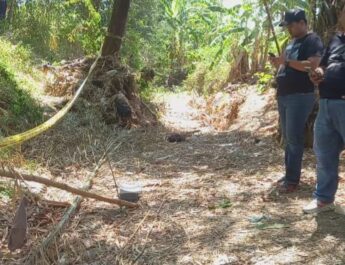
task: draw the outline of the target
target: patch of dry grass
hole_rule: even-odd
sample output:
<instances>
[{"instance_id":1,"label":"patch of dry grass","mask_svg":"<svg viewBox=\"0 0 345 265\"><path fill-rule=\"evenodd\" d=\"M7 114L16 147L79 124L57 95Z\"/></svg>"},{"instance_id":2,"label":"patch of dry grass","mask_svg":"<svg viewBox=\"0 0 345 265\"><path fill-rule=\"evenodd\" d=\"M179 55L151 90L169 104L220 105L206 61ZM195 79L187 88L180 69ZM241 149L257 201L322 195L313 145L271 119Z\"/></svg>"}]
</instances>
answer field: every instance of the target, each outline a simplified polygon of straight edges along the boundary
<instances>
[{"instance_id":1,"label":"patch of dry grass","mask_svg":"<svg viewBox=\"0 0 345 265\"><path fill-rule=\"evenodd\" d=\"M182 121L193 120L192 127L199 126L200 132L190 136L185 143L171 144L165 141L165 136L174 126L173 120L177 121L176 130L190 131L191 127L182 127L177 118L182 113L167 107L166 120L171 127L140 128L122 132L108 128L97 130L97 126L91 130L89 126L79 130L69 128L68 120L49 135L31 143L33 147L27 149L26 157L50 168L56 179L77 185L82 179L82 173L90 167L87 157L93 157L86 147L97 140L100 144L108 138L115 138L121 133L123 143L119 149L109 155L117 182L139 181L143 186L143 193L140 201L141 209L133 210L122 209L100 202L86 200L57 245L56 259L61 264L100 264L218 264L343 264L345 246L344 217L333 213L310 216L302 215L301 207L310 200L315 180L315 160L311 150L306 151L302 187L297 193L286 196L277 196L266 202L263 196L283 173L283 151L276 145L271 127L276 122L275 105L271 94L258 97L254 89L247 92L250 97L240 106L237 120L227 131L217 132L208 125L207 129L195 118L195 111L183 113ZM92 191L110 197L116 194L110 170L105 164L94 182ZM337 202L344 203L344 187L341 181ZM268 219L261 226L251 220L259 215ZM60 194L49 188L47 196L57 199ZM67 155L63 156L60 151L49 151L45 150L64 150L76 155L74 159ZM70 129L72 141L60 136ZM256 98L260 100L255 107L250 102ZM47 148L34 148L43 142ZM77 151L83 145L86 155ZM44 164L49 154L50 164ZM87 137L80 137L90 133L90 142ZM72 131L79 136L72 135ZM342 163L341 170L345 169Z\"/></svg>"}]
</instances>

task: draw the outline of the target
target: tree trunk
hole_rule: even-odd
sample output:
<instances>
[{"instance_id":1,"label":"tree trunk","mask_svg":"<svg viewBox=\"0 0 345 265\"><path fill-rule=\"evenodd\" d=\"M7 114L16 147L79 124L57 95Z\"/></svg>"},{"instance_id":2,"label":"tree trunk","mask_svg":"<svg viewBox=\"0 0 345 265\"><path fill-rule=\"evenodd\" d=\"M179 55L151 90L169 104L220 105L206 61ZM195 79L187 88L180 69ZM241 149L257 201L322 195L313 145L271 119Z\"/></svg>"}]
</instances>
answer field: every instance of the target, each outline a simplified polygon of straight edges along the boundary
<instances>
[{"instance_id":1,"label":"tree trunk","mask_svg":"<svg viewBox=\"0 0 345 265\"><path fill-rule=\"evenodd\" d=\"M119 56L119 52L121 47L122 41L125 31L128 15L130 4L130 0L116 0L114 3L112 13L110 24L108 28L108 32L106 37L102 49L102 56L112 55Z\"/></svg>"}]
</instances>

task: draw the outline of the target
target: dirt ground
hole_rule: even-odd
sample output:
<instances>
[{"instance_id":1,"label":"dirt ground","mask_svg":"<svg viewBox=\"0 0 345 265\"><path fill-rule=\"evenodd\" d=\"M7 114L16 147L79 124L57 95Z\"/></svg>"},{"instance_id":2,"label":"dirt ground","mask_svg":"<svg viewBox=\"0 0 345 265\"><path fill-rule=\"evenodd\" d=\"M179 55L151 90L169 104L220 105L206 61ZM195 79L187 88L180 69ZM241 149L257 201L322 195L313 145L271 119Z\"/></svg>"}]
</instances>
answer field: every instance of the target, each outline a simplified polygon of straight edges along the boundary
<instances>
[{"instance_id":1,"label":"dirt ground","mask_svg":"<svg viewBox=\"0 0 345 265\"><path fill-rule=\"evenodd\" d=\"M345 216L331 212L318 215L304 215L301 210L303 205L309 202L315 183L315 161L312 150L306 150L301 189L297 192L287 196L278 196L273 192L269 198L267 196L274 182L283 175L283 151L275 142L273 135L277 117L272 91L260 96L252 86L243 93L245 99L239 110L238 117L227 131L218 131L201 119L202 109L195 109L191 103L196 99L187 93L171 94L158 99L165 106L160 126L121 131L110 127L98 133L98 124L88 125L76 132L70 125L74 121L72 115L53 131L28 144L24 149L25 159L37 163L42 172L76 187L85 181L85 174L92 170L105 142L121 143L121 147L108 154L118 183L140 182L143 188L139 210L120 209L111 205L86 199L56 245L57 258L55 264L88 264L92 265L133 264L210 264L215 265L236 264L240 265L249 264L263 265L276 264L345 264ZM30 223L29 242L23 250L13 254L6 252L5 245L1 247L3 264L22 264L19 258L25 257L61 218L62 210L44 213L52 218L40 230L37 224ZM117 197L110 168L105 164L94 181L92 191L110 197ZM188 132L187 141L179 143L168 143L165 138L169 132ZM51 199L64 200L74 200L70 194L48 188L45 196ZM337 203L345 203L344 185L341 180ZM10 212L0 218L2 226L12 216ZM59 131L78 135L67 140ZM343 159L341 165L343 178L345 170ZM9 207L9 203L2 202L1 208ZM2 232L2 244L6 236Z\"/></svg>"}]
</instances>

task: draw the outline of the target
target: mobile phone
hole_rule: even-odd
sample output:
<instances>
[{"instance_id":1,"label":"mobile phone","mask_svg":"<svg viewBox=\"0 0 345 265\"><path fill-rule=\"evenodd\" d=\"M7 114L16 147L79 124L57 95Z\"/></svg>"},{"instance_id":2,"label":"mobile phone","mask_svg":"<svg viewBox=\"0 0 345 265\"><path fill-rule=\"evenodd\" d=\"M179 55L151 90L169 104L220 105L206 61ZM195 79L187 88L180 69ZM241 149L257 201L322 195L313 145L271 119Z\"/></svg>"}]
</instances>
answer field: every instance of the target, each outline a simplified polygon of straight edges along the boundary
<instances>
[{"instance_id":1,"label":"mobile phone","mask_svg":"<svg viewBox=\"0 0 345 265\"><path fill-rule=\"evenodd\" d=\"M276 57L274 53L270 52L268 53L270 57L274 57L275 58Z\"/></svg>"}]
</instances>

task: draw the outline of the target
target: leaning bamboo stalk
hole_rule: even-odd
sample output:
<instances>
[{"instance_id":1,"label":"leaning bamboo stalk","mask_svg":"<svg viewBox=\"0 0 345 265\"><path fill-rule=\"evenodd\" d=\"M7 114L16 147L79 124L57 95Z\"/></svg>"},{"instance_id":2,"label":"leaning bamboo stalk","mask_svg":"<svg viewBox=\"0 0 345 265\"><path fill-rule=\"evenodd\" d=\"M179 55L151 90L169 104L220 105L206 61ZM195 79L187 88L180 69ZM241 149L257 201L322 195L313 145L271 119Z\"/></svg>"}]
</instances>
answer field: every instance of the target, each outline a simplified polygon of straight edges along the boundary
<instances>
[{"instance_id":1,"label":"leaning bamboo stalk","mask_svg":"<svg viewBox=\"0 0 345 265\"><path fill-rule=\"evenodd\" d=\"M49 264L51 263L47 261L47 256L49 256L49 254L47 254L48 250L52 244L56 242L58 238L63 232L64 228L66 227L68 222L75 213L80 206L80 205L82 201L82 197L81 196L77 196L74 200L72 204L65 213L62 218L58 224L54 229L44 240L37 249L36 249L31 253L29 254L28 258L24 264L26 265L41 264ZM38 261L41 260L40 262Z\"/></svg>"},{"instance_id":2,"label":"leaning bamboo stalk","mask_svg":"<svg viewBox=\"0 0 345 265\"><path fill-rule=\"evenodd\" d=\"M106 202L112 204L116 204L120 206L125 206L131 208L135 208L139 206L135 203L128 202L123 200L104 197L96 194L85 191L84 190L75 188L63 183L58 182L41 177L33 175L25 174L14 172L10 172L0 169L0 176L13 179L22 179L26 181L31 181L43 184L52 187L67 191L68 192L87 198L95 199L96 200Z\"/></svg>"},{"instance_id":3,"label":"leaning bamboo stalk","mask_svg":"<svg viewBox=\"0 0 345 265\"><path fill-rule=\"evenodd\" d=\"M277 50L279 55L281 55L281 51L276 34L273 23L271 14L270 9L268 5L268 4L267 0L263 0L263 1L268 18L270 24L271 30L273 35Z\"/></svg>"}]
</instances>

